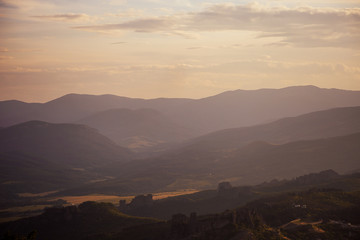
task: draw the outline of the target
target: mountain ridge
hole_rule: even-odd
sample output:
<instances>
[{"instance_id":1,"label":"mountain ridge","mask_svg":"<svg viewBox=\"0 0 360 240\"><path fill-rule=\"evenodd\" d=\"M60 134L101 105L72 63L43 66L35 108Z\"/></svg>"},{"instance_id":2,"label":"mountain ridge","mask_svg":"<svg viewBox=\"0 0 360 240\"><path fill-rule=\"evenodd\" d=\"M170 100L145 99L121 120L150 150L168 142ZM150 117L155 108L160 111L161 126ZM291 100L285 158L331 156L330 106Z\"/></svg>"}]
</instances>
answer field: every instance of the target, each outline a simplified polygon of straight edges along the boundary
<instances>
[{"instance_id":1,"label":"mountain ridge","mask_svg":"<svg viewBox=\"0 0 360 240\"><path fill-rule=\"evenodd\" d=\"M228 91L209 97L197 99L175 98L162 98L150 99L130 98L112 95L69 94L45 103L38 103L28 108L24 104L25 110L21 107L8 107L6 102L0 102L0 126L4 127L29 120L40 120L59 123L64 122L74 122L98 112L113 108L127 108L131 109L150 108L157 110L179 124L189 128L195 129L194 134L199 135L222 129L235 127L248 126L286 117L294 116L305 113L333 108L360 105L360 91L353 91L334 89L325 89L312 86L295 86L279 89L241 90Z\"/></svg>"}]
</instances>

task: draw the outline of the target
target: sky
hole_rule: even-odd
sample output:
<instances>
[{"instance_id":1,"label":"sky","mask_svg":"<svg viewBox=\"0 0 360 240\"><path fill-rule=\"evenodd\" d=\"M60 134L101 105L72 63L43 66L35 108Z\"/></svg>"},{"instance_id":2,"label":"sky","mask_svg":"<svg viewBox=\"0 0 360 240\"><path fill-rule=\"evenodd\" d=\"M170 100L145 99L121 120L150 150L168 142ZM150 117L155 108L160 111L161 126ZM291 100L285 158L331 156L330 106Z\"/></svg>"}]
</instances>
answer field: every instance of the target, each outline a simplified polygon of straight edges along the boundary
<instances>
[{"instance_id":1,"label":"sky","mask_svg":"<svg viewBox=\"0 0 360 240\"><path fill-rule=\"evenodd\" d=\"M353 90L360 90L360 0L282 0L250 1L240 0L226 1L214 0L202 1L176 0L172 1L162 0L0 0L0 100L15 99L28 102L45 102L69 93L94 94L111 94L130 97L145 98L172 97L200 98L217 94L225 91L239 89L281 88L296 85L313 85L324 88L335 88Z\"/></svg>"}]
</instances>

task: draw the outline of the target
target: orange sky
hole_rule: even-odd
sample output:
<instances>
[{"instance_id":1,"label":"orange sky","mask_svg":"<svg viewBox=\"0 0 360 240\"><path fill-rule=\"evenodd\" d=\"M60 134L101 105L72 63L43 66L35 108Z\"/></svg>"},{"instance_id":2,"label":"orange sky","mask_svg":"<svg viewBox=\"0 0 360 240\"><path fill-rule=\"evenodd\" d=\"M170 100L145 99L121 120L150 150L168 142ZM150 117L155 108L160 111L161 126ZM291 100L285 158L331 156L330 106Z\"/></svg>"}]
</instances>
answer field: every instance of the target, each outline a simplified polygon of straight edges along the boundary
<instances>
[{"instance_id":1,"label":"orange sky","mask_svg":"<svg viewBox=\"0 0 360 240\"><path fill-rule=\"evenodd\" d=\"M68 93L113 94L131 97L151 98L160 97L180 97L199 98L234 89L278 88L294 85L315 85L321 87L360 90L360 0L272 1L205 1L125 0L0 0L0 100L16 99L25 101L40 102L47 101Z\"/></svg>"}]
</instances>

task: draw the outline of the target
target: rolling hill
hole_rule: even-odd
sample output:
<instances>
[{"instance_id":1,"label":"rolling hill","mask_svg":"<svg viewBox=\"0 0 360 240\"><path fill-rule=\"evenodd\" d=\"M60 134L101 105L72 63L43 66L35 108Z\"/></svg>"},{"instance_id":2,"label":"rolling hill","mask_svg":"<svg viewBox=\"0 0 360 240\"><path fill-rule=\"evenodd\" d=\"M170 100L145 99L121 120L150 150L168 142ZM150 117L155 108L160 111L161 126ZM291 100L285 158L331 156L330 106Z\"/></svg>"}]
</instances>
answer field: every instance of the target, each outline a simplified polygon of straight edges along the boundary
<instances>
[{"instance_id":1,"label":"rolling hill","mask_svg":"<svg viewBox=\"0 0 360 240\"><path fill-rule=\"evenodd\" d=\"M178 148L179 152L191 151L192 153L206 151L211 152L226 151L243 146L255 141L264 141L275 144L282 144L293 141L314 139L339 136L353 133L360 132L360 106L351 107L337 108L309 113L293 117L285 118L264 124L247 127L226 129L214 132L188 141Z\"/></svg>"},{"instance_id":2,"label":"rolling hill","mask_svg":"<svg viewBox=\"0 0 360 240\"><path fill-rule=\"evenodd\" d=\"M18 193L38 193L74 187L91 181L108 179L106 178L110 177L99 170L100 167L105 167L112 163L123 163L132 159L132 153L127 149L119 146L101 134L96 130L83 125L67 124L54 124L37 121L31 121L6 128L0 129L0 202L4 204L14 202Z\"/></svg>"},{"instance_id":3,"label":"rolling hill","mask_svg":"<svg viewBox=\"0 0 360 240\"><path fill-rule=\"evenodd\" d=\"M67 124L55 124L38 121L31 121L5 128L0 130L0 152L19 152L60 164L71 167L86 168L108 164L112 162L125 162L129 160L131 155L130 151L117 145L109 139L98 133L98 131L89 127L83 125Z\"/></svg>"},{"instance_id":4,"label":"rolling hill","mask_svg":"<svg viewBox=\"0 0 360 240\"><path fill-rule=\"evenodd\" d=\"M238 207L256 199L277 195L282 193L300 191L306 191L310 189L334 189L346 191L360 191L360 173L345 175L340 175L332 170L327 170L317 173L313 173L297 177L293 179L280 181L274 180L253 186L234 186L228 185L226 189L222 189L206 190L190 194L177 196L158 200L154 200L149 204L146 205L136 204L137 201L133 200L133 203L120 207L121 211L127 214L135 216L152 217L165 220L170 220L173 214L181 213L189 215L193 212L203 215L208 214L213 214Z\"/></svg>"},{"instance_id":5,"label":"rolling hill","mask_svg":"<svg viewBox=\"0 0 360 240\"><path fill-rule=\"evenodd\" d=\"M94 180L107 178L99 172L77 168L70 168L60 163L52 162L42 158L32 156L18 152L9 152L7 153L0 153L0 203L1 209L17 206L21 206L25 204L29 204L32 200L31 198L22 198L18 195L30 193L34 195L54 191L56 191L82 185Z\"/></svg>"},{"instance_id":6,"label":"rolling hill","mask_svg":"<svg viewBox=\"0 0 360 240\"><path fill-rule=\"evenodd\" d=\"M325 170L330 168L342 174L352 172L360 167L360 150L359 146L360 138L360 133L350 135L313 140L306 140L274 145L264 142L255 142L228 152L210 152L194 155L190 152L169 154L154 158L129 162L118 166L114 165L110 170L109 175L117 176L117 178L101 182L88 184L59 193L64 195L79 194L90 194L94 192L101 193L122 194L171 191L182 189L206 189L215 187L219 182L230 181L238 185L257 184L274 179L290 179L297 176Z\"/></svg>"},{"instance_id":7,"label":"rolling hill","mask_svg":"<svg viewBox=\"0 0 360 240\"><path fill-rule=\"evenodd\" d=\"M360 169L358 158L359 153L360 107L347 107L316 112L279 120L266 124L241 128L224 130L193 139L179 147L169 150L159 156L118 165L114 164L111 168L107 168L108 174L118 178L111 180L87 185L77 189L69 190L66 194L81 192L88 194L94 191L107 192L122 191L126 193L136 193L173 190L188 188L203 189L216 186L218 182L228 180L240 184L256 184L276 178L280 179L293 177L330 168L342 173Z\"/></svg>"},{"instance_id":8,"label":"rolling hill","mask_svg":"<svg viewBox=\"0 0 360 240\"><path fill-rule=\"evenodd\" d=\"M136 110L126 109L112 109L110 110L103 111L87 117L77 122L78 123L84 124L97 129L104 135L111 139L120 145L125 146L133 150L142 150L156 147L157 149L161 148L161 145L178 142L189 138L193 136L191 130L176 124L158 111L150 109L140 109Z\"/></svg>"}]
</instances>

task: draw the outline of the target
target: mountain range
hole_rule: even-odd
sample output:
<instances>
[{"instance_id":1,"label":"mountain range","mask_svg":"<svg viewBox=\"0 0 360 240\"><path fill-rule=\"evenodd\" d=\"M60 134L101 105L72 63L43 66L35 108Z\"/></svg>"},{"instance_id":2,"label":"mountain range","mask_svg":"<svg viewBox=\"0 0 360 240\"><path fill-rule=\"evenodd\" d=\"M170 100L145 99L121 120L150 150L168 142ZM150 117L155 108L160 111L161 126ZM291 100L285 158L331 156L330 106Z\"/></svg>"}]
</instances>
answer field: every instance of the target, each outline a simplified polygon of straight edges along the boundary
<instances>
[{"instance_id":1,"label":"mountain range","mask_svg":"<svg viewBox=\"0 0 360 240\"><path fill-rule=\"evenodd\" d=\"M123 143L123 139L117 134L108 134L104 119L108 118L110 114L116 114L113 109L129 109L133 110L146 109L154 109L164 117L153 125L148 123L146 131L150 132L152 127L164 122L168 122L165 126L175 126L175 137L168 139L169 131L165 129L160 141L150 136L136 135L138 130L136 123L130 131L134 133L130 138L137 140L140 146L147 139L152 146L156 146L156 141L163 145L163 140L176 141L181 141L185 138L194 137L215 131L230 128L255 125L286 117L292 117L311 112L340 107L356 106L360 105L360 92L335 89L323 89L312 86L300 86L278 89L242 90L230 91L202 99L172 99L162 98L149 100L123 97L111 95L105 95L97 96L91 95L69 94L45 103L26 103L14 100L0 102L0 126L5 127L32 120L37 120L55 123L75 123L84 121L94 124L109 136L113 137L114 141ZM121 120L118 127L113 121L113 129L122 129ZM149 116L144 114L143 119L138 119L139 122L146 122ZM135 115L132 111L123 111L122 114ZM178 133L182 128L183 134ZM143 147L148 148L146 142ZM136 145L136 141L131 142Z\"/></svg>"},{"instance_id":2,"label":"mountain range","mask_svg":"<svg viewBox=\"0 0 360 240\"><path fill-rule=\"evenodd\" d=\"M360 114L360 92L334 89L322 89L310 86L279 89L241 90L227 92L211 97L196 100L190 99L134 99L109 95L97 96L70 94L46 103L24 103L17 101L0 101L0 164L4 170L0 175L1 188L14 193L34 191L31 183L41 186L37 191L62 190L58 194L89 194L94 193L129 194L183 189L188 188L203 189L216 186L219 181L231 181L237 184L256 184L276 178L283 179L331 168L340 173L359 170ZM36 176L26 169L37 172ZM57 180L63 176L64 181ZM45 184L39 184L42 180Z\"/></svg>"},{"instance_id":3,"label":"mountain range","mask_svg":"<svg viewBox=\"0 0 360 240\"><path fill-rule=\"evenodd\" d=\"M122 164L115 164L103 171L116 178L101 182L93 183L71 190L66 194L78 192L88 194L92 191L107 193L115 191L130 193L136 189L141 192L167 191L187 188L204 189L215 186L219 181L231 181L237 184L256 184L276 178L288 178L330 168L341 173L359 170L360 166L359 158L360 128L360 107L349 107L326 110L302 115L297 117L287 118L260 125L220 131L187 141L181 145L166 151L158 156L129 162Z\"/></svg>"}]
</instances>

